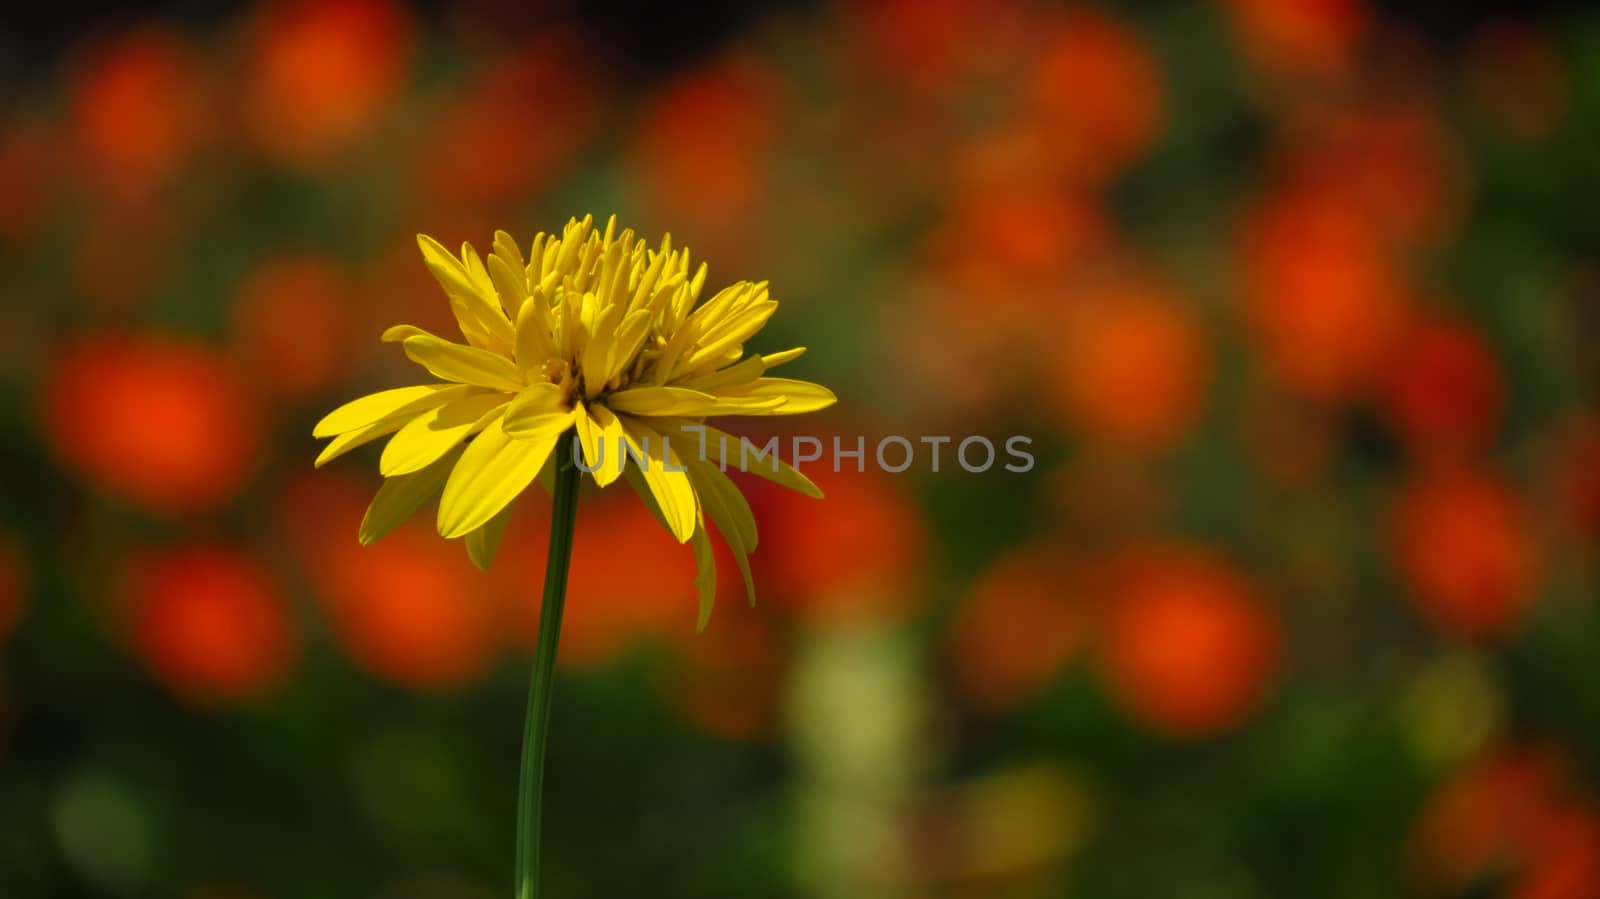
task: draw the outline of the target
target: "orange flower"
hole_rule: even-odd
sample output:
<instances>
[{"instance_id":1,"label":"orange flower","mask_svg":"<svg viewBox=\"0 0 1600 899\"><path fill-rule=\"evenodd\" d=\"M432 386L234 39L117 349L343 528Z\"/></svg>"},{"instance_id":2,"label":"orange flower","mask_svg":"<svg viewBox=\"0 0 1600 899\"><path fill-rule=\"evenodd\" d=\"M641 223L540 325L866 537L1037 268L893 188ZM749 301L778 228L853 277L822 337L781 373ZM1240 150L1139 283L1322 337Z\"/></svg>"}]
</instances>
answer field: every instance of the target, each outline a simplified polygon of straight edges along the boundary
<instances>
[{"instance_id":1,"label":"orange flower","mask_svg":"<svg viewBox=\"0 0 1600 899\"><path fill-rule=\"evenodd\" d=\"M1200 549L1166 548L1139 552L1122 561L1125 567L1115 574L1112 598L1104 624L1102 663L1114 695L1129 713L1155 732L1174 737L1198 737L1220 733L1240 724L1261 704L1278 663L1282 639L1280 624L1256 597L1243 575L1222 559Z\"/></svg>"},{"instance_id":2,"label":"orange flower","mask_svg":"<svg viewBox=\"0 0 1600 899\"><path fill-rule=\"evenodd\" d=\"M1085 183L1098 184L1112 176L1143 154L1157 137L1163 114L1163 90L1160 73L1151 51L1137 32L1105 14L1082 9L1067 14L1051 31L1028 85L1029 109L1063 157L1066 167Z\"/></svg>"},{"instance_id":3,"label":"orange flower","mask_svg":"<svg viewBox=\"0 0 1600 899\"><path fill-rule=\"evenodd\" d=\"M278 526L278 536L301 568L314 583L326 584L337 559L347 549L352 525L360 521L371 498L371 485L364 479L338 474L330 470L314 470L308 466L288 478L277 493L276 519Z\"/></svg>"},{"instance_id":4,"label":"orange flower","mask_svg":"<svg viewBox=\"0 0 1600 899\"><path fill-rule=\"evenodd\" d=\"M173 692L185 698L203 702L248 700L261 696L280 683L292 667L299 640L276 584L264 566L237 550L217 545L192 545L139 558L131 568L127 585L132 642L141 659Z\"/></svg>"},{"instance_id":5,"label":"orange flower","mask_svg":"<svg viewBox=\"0 0 1600 899\"><path fill-rule=\"evenodd\" d=\"M81 159L91 177L124 199L146 193L167 183L187 158L203 131L205 109L202 93L205 77L185 42L173 32L149 27L123 35L97 51L78 72L73 85L72 119Z\"/></svg>"},{"instance_id":6,"label":"orange flower","mask_svg":"<svg viewBox=\"0 0 1600 899\"><path fill-rule=\"evenodd\" d=\"M963 289L984 291L986 312L994 302L1005 302L1016 293L1032 294L1025 307L1033 322L1049 306L1051 288L1094 251L1106 248L1110 229L1101 210L1092 202L1070 195L1041 191L1038 184L988 184L976 185L956 198L948 222L932 236L928 262L932 267L957 279ZM971 296L961 298L970 306Z\"/></svg>"},{"instance_id":7,"label":"orange flower","mask_svg":"<svg viewBox=\"0 0 1600 899\"><path fill-rule=\"evenodd\" d=\"M1600 819L1592 809L1569 803L1550 810L1537 821L1528 836L1527 865L1509 894L1512 899L1593 899L1600 894Z\"/></svg>"},{"instance_id":8,"label":"orange flower","mask_svg":"<svg viewBox=\"0 0 1600 899\"><path fill-rule=\"evenodd\" d=\"M76 339L59 354L43 389L44 430L57 458L100 488L164 514L192 513L213 509L233 495L254 466L259 426L243 391L221 359L207 348L174 338L150 334L105 334Z\"/></svg>"},{"instance_id":9,"label":"orange flower","mask_svg":"<svg viewBox=\"0 0 1600 899\"><path fill-rule=\"evenodd\" d=\"M592 129L604 80L577 55L580 44L564 33L554 33L515 48L505 60L493 63L480 73L462 96L452 97L437 120L431 123L419 160L421 183L429 206L427 218L431 223L463 214L488 215L485 207L513 200L544 185L570 161Z\"/></svg>"},{"instance_id":10,"label":"orange flower","mask_svg":"<svg viewBox=\"0 0 1600 899\"><path fill-rule=\"evenodd\" d=\"M25 609L28 586L28 563L21 544L14 535L0 532L0 640L4 639L17 626Z\"/></svg>"},{"instance_id":11,"label":"orange flower","mask_svg":"<svg viewBox=\"0 0 1600 899\"><path fill-rule=\"evenodd\" d=\"M278 0L267 5L251 31L245 65L245 108L254 137L268 153L285 162L303 166L322 165L368 133L392 104L409 71L413 42L412 25L403 9L388 0Z\"/></svg>"},{"instance_id":12,"label":"orange flower","mask_svg":"<svg viewBox=\"0 0 1600 899\"><path fill-rule=\"evenodd\" d=\"M313 395L334 385L343 371L355 293L348 276L329 260L308 256L270 261L253 271L240 287L233 305L233 335L235 344L255 382L277 394L293 398Z\"/></svg>"},{"instance_id":13,"label":"orange flower","mask_svg":"<svg viewBox=\"0 0 1600 899\"><path fill-rule=\"evenodd\" d=\"M1184 437L1200 412L1210 369L1203 334L1179 301L1158 286L1134 279L1117 279L1092 293L1070 311L1065 340L1055 359L1053 386L1067 418L1094 436L1130 449L1153 452L1170 448Z\"/></svg>"},{"instance_id":14,"label":"orange flower","mask_svg":"<svg viewBox=\"0 0 1600 899\"><path fill-rule=\"evenodd\" d=\"M1492 638L1508 632L1535 597L1537 554L1522 502L1506 484L1486 473L1452 467L1423 476L1404 489L1392 509L1392 533L1399 571L1425 618L1447 635L1468 639Z\"/></svg>"},{"instance_id":15,"label":"orange flower","mask_svg":"<svg viewBox=\"0 0 1600 899\"><path fill-rule=\"evenodd\" d=\"M1002 710L1018 705L1038 693L1077 655L1087 636L1087 616L1080 597L1076 596L1058 548L1036 546L1013 552L989 567L966 593L949 629L951 661L957 689L973 703L988 710Z\"/></svg>"},{"instance_id":16,"label":"orange flower","mask_svg":"<svg viewBox=\"0 0 1600 899\"><path fill-rule=\"evenodd\" d=\"M694 562L640 503L616 501L609 495L584 496L577 517L558 661L563 667L594 668L613 661L642 640L677 634L693 634L695 622ZM494 567L495 576L504 578L511 601L516 634L530 648L536 641L548 527L531 527L514 519L498 556L504 561ZM742 582L719 572L719 584L739 587L742 602Z\"/></svg>"},{"instance_id":17,"label":"orange flower","mask_svg":"<svg viewBox=\"0 0 1600 899\"><path fill-rule=\"evenodd\" d=\"M415 518L372 546L362 547L354 536L371 497L371 485L360 479L307 471L291 480L280 496L279 520L282 536L311 580L320 603L331 620L336 641L357 666L371 676L417 690L446 691L468 684L492 663L505 640L500 599L505 585L481 575L460 553L432 536L432 530ZM506 554L525 537L524 523L514 518L505 536ZM527 557L525 565L536 578L542 570L543 552L537 558Z\"/></svg>"},{"instance_id":18,"label":"orange flower","mask_svg":"<svg viewBox=\"0 0 1600 899\"><path fill-rule=\"evenodd\" d=\"M1353 66L1355 53L1370 24L1370 17L1363 0L1226 0L1225 4L1239 39L1253 63L1272 72L1298 76L1337 77L1347 74Z\"/></svg>"},{"instance_id":19,"label":"orange flower","mask_svg":"<svg viewBox=\"0 0 1600 899\"><path fill-rule=\"evenodd\" d=\"M1319 108L1296 119L1280 163L1282 181L1306 191L1318 191L1354 209L1370 232L1395 247L1438 242L1456 232L1470 203L1468 173L1450 140L1436 99L1422 88L1384 86L1371 88L1382 97Z\"/></svg>"},{"instance_id":20,"label":"orange flower","mask_svg":"<svg viewBox=\"0 0 1600 899\"><path fill-rule=\"evenodd\" d=\"M1242 264L1247 315L1273 373L1282 383L1309 397L1328 402L1352 399L1373 385L1409 317L1409 302L1402 282L1385 246L1360 207L1336 192L1297 185L1277 192L1251 214L1243 233Z\"/></svg>"},{"instance_id":21,"label":"orange flower","mask_svg":"<svg viewBox=\"0 0 1600 899\"><path fill-rule=\"evenodd\" d=\"M326 556L326 569L317 582L319 597L331 619L336 639L357 666L375 677L418 690L440 691L458 688L480 675L495 658L501 641L498 607L482 576L459 550L437 539L430 525L414 520L401 525L383 540L364 548L354 538L358 521L346 520L336 532L340 535Z\"/></svg>"},{"instance_id":22,"label":"orange flower","mask_svg":"<svg viewBox=\"0 0 1600 899\"><path fill-rule=\"evenodd\" d=\"M1481 449L1492 441L1504 404L1504 383L1496 358L1478 330L1466 322L1431 320L1417 324L1398 348L1388 376L1384 411L1391 428L1413 449L1424 454L1455 454Z\"/></svg>"},{"instance_id":23,"label":"orange flower","mask_svg":"<svg viewBox=\"0 0 1600 899\"><path fill-rule=\"evenodd\" d=\"M728 59L681 77L667 85L646 110L636 138L631 163L653 215L664 220L687 222L686 230L743 229L766 190L766 164L778 137L778 123L772 109L777 99L773 73L749 60Z\"/></svg>"},{"instance_id":24,"label":"orange flower","mask_svg":"<svg viewBox=\"0 0 1600 899\"><path fill-rule=\"evenodd\" d=\"M1593 811L1571 801L1572 787L1559 757L1546 747L1527 747L1501 751L1477 761L1453 776L1428 798L1407 839L1412 866L1427 886L1451 894L1466 891L1490 877L1503 877L1509 885L1504 895L1518 899L1583 899L1600 894L1600 823Z\"/></svg>"},{"instance_id":25,"label":"orange flower","mask_svg":"<svg viewBox=\"0 0 1600 899\"><path fill-rule=\"evenodd\" d=\"M1015 4L993 0L859 0L846 5L853 23L860 30L862 61L872 68L875 78L924 95L963 83L975 67L987 33L1001 21L1009 21Z\"/></svg>"},{"instance_id":26,"label":"orange flower","mask_svg":"<svg viewBox=\"0 0 1600 899\"><path fill-rule=\"evenodd\" d=\"M907 613L918 598L917 574L926 554L926 533L918 512L892 475L880 473L868 459L866 472L857 472L851 460L842 461L843 472L830 472L832 444L825 439L825 460L810 466L798 466L828 497L825 503L805 502L806 498L788 491L766 490L752 483L746 490L753 504L769 502L772 510L757 515L764 523L759 550L751 558L759 583L769 585L761 599L788 610L814 626L842 626L897 618ZM944 446L940 467L954 465L953 448ZM842 448L851 452L855 443L843 439ZM865 452L872 454L875 444L868 439Z\"/></svg>"}]
</instances>

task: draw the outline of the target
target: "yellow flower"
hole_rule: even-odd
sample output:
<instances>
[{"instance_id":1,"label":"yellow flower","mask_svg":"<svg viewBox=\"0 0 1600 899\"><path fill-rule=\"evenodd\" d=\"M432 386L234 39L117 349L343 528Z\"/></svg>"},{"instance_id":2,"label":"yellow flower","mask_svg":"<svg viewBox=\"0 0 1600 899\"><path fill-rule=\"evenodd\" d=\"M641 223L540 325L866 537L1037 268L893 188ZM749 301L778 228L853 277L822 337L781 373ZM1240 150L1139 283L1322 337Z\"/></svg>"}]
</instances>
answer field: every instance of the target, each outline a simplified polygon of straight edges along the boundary
<instances>
[{"instance_id":1,"label":"yellow flower","mask_svg":"<svg viewBox=\"0 0 1600 899\"><path fill-rule=\"evenodd\" d=\"M440 381L363 396L332 411L315 426L314 436L333 438L316 461L318 465L377 438L390 437L379 462L385 479L360 526L363 545L379 540L442 489L437 524L442 537L464 537L473 562L486 569L505 525L511 501L541 475L551 476L557 443L575 432L585 468L602 488L624 476L679 542L692 542L700 571L702 623L714 588L714 569L704 518L709 517L734 552L753 600L753 585L746 556L756 548L756 526L748 504L724 471L734 466L812 496L822 495L809 479L771 456L759 461L725 450L721 432L702 424L709 416L795 414L820 410L836 402L831 390L808 382L764 376L767 370L800 357L805 348L745 357L744 346L778 308L765 283L738 282L699 304L707 267L691 270L688 250L674 250L668 235L654 251L611 218L602 234L587 217L569 221L560 237L539 233L526 260L512 237L499 231L487 258L465 244L459 259L426 235L418 238L425 262L444 289L466 343L456 343L409 325L397 325L383 334Z\"/></svg>"}]
</instances>

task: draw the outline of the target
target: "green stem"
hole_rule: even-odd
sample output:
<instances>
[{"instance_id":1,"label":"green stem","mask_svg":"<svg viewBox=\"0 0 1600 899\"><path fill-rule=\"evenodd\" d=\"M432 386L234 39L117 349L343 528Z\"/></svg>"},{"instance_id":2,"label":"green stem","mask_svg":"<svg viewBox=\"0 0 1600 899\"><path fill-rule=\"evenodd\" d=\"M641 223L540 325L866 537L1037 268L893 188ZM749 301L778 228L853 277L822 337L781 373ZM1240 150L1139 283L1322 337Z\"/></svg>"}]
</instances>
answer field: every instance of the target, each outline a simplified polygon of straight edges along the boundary
<instances>
[{"instance_id":1,"label":"green stem","mask_svg":"<svg viewBox=\"0 0 1600 899\"><path fill-rule=\"evenodd\" d=\"M540 867L541 800L549 716L555 666L572 546L580 472L572 458L572 435L570 431L557 442L555 482L550 535L540 621L524 730L521 760L516 857L517 899L536 899Z\"/></svg>"}]
</instances>

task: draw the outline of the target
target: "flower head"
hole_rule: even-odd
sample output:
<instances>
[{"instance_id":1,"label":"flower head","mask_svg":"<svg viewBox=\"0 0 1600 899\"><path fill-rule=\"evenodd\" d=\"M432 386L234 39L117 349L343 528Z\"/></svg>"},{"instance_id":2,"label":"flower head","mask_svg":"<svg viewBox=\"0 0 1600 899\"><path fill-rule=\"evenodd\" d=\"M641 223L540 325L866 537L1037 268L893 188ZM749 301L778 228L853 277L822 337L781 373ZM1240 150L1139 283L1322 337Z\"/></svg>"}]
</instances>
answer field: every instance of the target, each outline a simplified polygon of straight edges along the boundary
<instances>
[{"instance_id":1,"label":"flower head","mask_svg":"<svg viewBox=\"0 0 1600 899\"><path fill-rule=\"evenodd\" d=\"M464 537L473 562L487 568L514 499L542 474L552 475L557 443L575 433L583 468L603 488L624 476L678 542L692 542L698 564L703 620L715 584L706 516L724 535L754 596L746 555L756 547L756 527L748 504L724 471L730 465L812 496L822 495L808 479L773 456L757 459L727 451L723 433L702 424L711 416L793 414L821 410L836 401L830 390L808 382L766 376L767 370L800 357L805 348L746 357L744 347L778 308L765 283L737 282L700 303L707 267L692 268L687 250L674 250L668 235L655 250L611 219L601 233L589 217L569 221L560 236L539 233L526 257L510 235L499 231L487 258L464 244L459 259L426 235L418 239L426 263L444 289L466 343L457 343L406 324L383 334L439 381L370 394L339 407L316 424L314 436L333 438L316 461L318 466L360 445L389 436L379 467L386 479L360 526L362 543L376 542L441 489L437 531L446 538Z\"/></svg>"}]
</instances>

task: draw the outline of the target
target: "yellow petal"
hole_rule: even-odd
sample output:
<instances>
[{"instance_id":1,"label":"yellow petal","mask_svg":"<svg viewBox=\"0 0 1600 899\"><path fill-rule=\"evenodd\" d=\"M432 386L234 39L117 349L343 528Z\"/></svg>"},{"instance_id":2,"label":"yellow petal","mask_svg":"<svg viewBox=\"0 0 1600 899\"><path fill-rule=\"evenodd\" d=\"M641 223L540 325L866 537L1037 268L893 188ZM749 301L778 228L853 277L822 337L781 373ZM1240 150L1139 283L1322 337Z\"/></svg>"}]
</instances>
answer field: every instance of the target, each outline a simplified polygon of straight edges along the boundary
<instances>
[{"instance_id":1,"label":"yellow petal","mask_svg":"<svg viewBox=\"0 0 1600 899\"><path fill-rule=\"evenodd\" d=\"M488 259L487 268L504 311L513 319L519 314L522 304L529 297L525 273L521 267L509 262L497 252Z\"/></svg>"},{"instance_id":2,"label":"yellow petal","mask_svg":"<svg viewBox=\"0 0 1600 899\"><path fill-rule=\"evenodd\" d=\"M722 328L715 334L706 334L698 342L698 347L691 353L685 355L678 364L681 369L692 370L707 362L718 360L726 353L737 348L752 336L761 330L779 306L776 301L766 301L757 305L750 312L741 314L737 321Z\"/></svg>"},{"instance_id":3,"label":"yellow petal","mask_svg":"<svg viewBox=\"0 0 1600 899\"><path fill-rule=\"evenodd\" d=\"M760 376L765 369L763 357L750 356L735 364L706 375L679 381L672 386L698 391L704 393L718 393L729 392L729 388L735 387L752 382Z\"/></svg>"},{"instance_id":4,"label":"yellow petal","mask_svg":"<svg viewBox=\"0 0 1600 899\"><path fill-rule=\"evenodd\" d=\"M427 331L418 327L407 324L393 325L384 331L380 338L382 342L390 343L403 342L407 337L422 335L430 335Z\"/></svg>"},{"instance_id":5,"label":"yellow petal","mask_svg":"<svg viewBox=\"0 0 1600 899\"><path fill-rule=\"evenodd\" d=\"M319 467L353 449L397 431L410 420L412 414L395 414L380 419L362 428L344 433L336 437L324 448L315 461L314 466Z\"/></svg>"},{"instance_id":6,"label":"yellow petal","mask_svg":"<svg viewBox=\"0 0 1600 899\"><path fill-rule=\"evenodd\" d=\"M499 417L495 417L469 444L451 473L442 494L437 523L439 533L446 538L460 537L482 526L521 493L540 471L556 444L557 437L540 440L517 440L505 435Z\"/></svg>"},{"instance_id":7,"label":"yellow petal","mask_svg":"<svg viewBox=\"0 0 1600 899\"><path fill-rule=\"evenodd\" d=\"M456 313L464 335L472 342L475 335L483 335L485 345L497 350L509 350L514 338L510 322L501 309L486 271L480 273L483 264L478 260L475 266L459 260L432 238L420 234L416 237L425 262L449 298L453 299L452 308ZM468 263L476 259L476 253L468 253Z\"/></svg>"},{"instance_id":8,"label":"yellow petal","mask_svg":"<svg viewBox=\"0 0 1600 899\"><path fill-rule=\"evenodd\" d=\"M482 526L468 534L464 542L470 559L477 568L483 572L488 570L508 523L511 509L508 505Z\"/></svg>"},{"instance_id":9,"label":"yellow petal","mask_svg":"<svg viewBox=\"0 0 1600 899\"><path fill-rule=\"evenodd\" d=\"M370 505L361 523L359 537L361 545L370 545L385 536L412 515L430 498L436 495L444 485L461 451L459 446L420 471L396 477L386 478Z\"/></svg>"},{"instance_id":10,"label":"yellow petal","mask_svg":"<svg viewBox=\"0 0 1600 899\"><path fill-rule=\"evenodd\" d=\"M615 481L623 472L621 447L626 438L622 425L617 416L604 406L590 405L585 408L585 414L578 418L577 426L584 453L585 468L589 469L598 486L605 487Z\"/></svg>"},{"instance_id":11,"label":"yellow petal","mask_svg":"<svg viewBox=\"0 0 1600 899\"><path fill-rule=\"evenodd\" d=\"M602 383L609 383L631 365L637 357L649 335L654 313L646 309L639 309L629 314L618 327L616 340L611 344Z\"/></svg>"},{"instance_id":12,"label":"yellow petal","mask_svg":"<svg viewBox=\"0 0 1600 899\"><path fill-rule=\"evenodd\" d=\"M417 243L427 266L434 275L446 293L451 296L465 297L476 293L465 267L451 252L430 236L417 234Z\"/></svg>"},{"instance_id":13,"label":"yellow petal","mask_svg":"<svg viewBox=\"0 0 1600 899\"><path fill-rule=\"evenodd\" d=\"M523 390L512 402L508 408L502 425L508 435L518 439L540 439L549 435L562 433L574 425L577 409L566 407L564 388L547 382L533 385Z\"/></svg>"},{"instance_id":14,"label":"yellow petal","mask_svg":"<svg viewBox=\"0 0 1600 899\"><path fill-rule=\"evenodd\" d=\"M329 437L364 427L390 415L401 414L416 414L464 395L469 388L458 384L429 384L387 390L361 397L346 403L326 415L314 426L313 436L317 438Z\"/></svg>"},{"instance_id":15,"label":"yellow petal","mask_svg":"<svg viewBox=\"0 0 1600 899\"><path fill-rule=\"evenodd\" d=\"M616 412L642 416L700 417L714 415L757 414L777 408L785 402L781 397L723 397L678 387L666 387L646 385L611 394L605 399L606 404Z\"/></svg>"},{"instance_id":16,"label":"yellow petal","mask_svg":"<svg viewBox=\"0 0 1600 899\"><path fill-rule=\"evenodd\" d=\"M680 432L684 439L697 441L689 452L699 454L699 429L703 428L705 437L704 458L722 468L735 468L820 500L824 496L819 488L801 473L771 454L757 460L754 452L762 446L755 443L750 453L741 452L741 439L708 425L693 423L677 423L673 426L661 425L667 430L678 433L674 428L694 428Z\"/></svg>"},{"instance_id":17,"label":"yellow petal","mask_svg":"<svg viewBox=\"0 0 1600 899\"><path fill-rule=\"evenodd\" d=\"M497 230L494 235L493 246L493 255L501 257L513 271L520 273L526 279L526 271L527 264L514 237L504 230ZM524 293L526 293L526 283L524 279Z\"/></svg>"},{"instance_id":18,"label":"yellow petal","mask_svg":"<svg viewBox=\"0 0 1600 899\"><path fill-rule=\"evenodd\" d=\"M765 369L769 370L800 358L806 351L806 347L797 347L788 350L761 356Z\"/></svg>"},{"instance_id":19,"label":"yellow petal","mask_svg":"<svg viewBox=\"0 0 1600 899\"><path fill-rule=\"evenodd\" d=\"M441 379L510 392L520 391L523 386L522 378L515 365L505 357L484 349L458 344L428 335L418 335L407 338L403 344L407 356Z\"/></svg>"},{"instance_id":20,"label":"yellow petal","mask_svg":"<svg viewBox=\"0 0 1600 899\"><path fill-rule=\"evenodd\" d=\"M503 313L503 309L500 305L493 282L482 259L470 243L463 242L460 257L476 295L487 302L491 312L497 310Z\"/></svg>"},{"instance_id":21,"label":"yellow petal","mask_svg":"<svg viewBox=\"0 0 1600 899\"><path fill-rule=\"evenodd\" d=\"M709 622L714 604L716 588L716 566L711 544L705 528L701 527L694 532L693 547L697 570L695 581L698 591L699 603L697 617L697 632L703 631Z\"/></svg>"},{"instance_id":22,"label":"yellow petal","mask_svg":"<svg viewBox=\"0 0 1600 899\"><path fill-rule=\"evenodd\" d=\"M680 543L688 541L695 531L700 515L698 500L677 452L671 448L665 438L639 419L618 416L628 445L634 455L630 461L645 460L640 467L646 484L658 505L668 529ZM619 460L625 467L627 462Z\"/></svg>"},{"instance_id":23,"label":"yellow petal","mask_svg":"<svg viewBox=\"0 0 1600 899\"><path fill-rule=\"evenodd\" d=\"M552 319L542 297L534 296L522 306L517 317L515 353L519 370L527 377L539 371L547 359L558 354L552 330Z\"/></svg>"},{"instance_id":24,"label":"yellow petal","mask_svg":"<svg viewBox=\"0 0 1600 899\"><path fill-rule=\"evenodd\" d=\"M718 393L719 399L725 400L733 398L780 398L784 400L781 406L766 410L764 414L785 415L813 412L830 407L838 401L832 390L810 382L791 379L762 377L748 384L728 388Z\"/></svg>"},{"instance_id":25,"label":"yellow petal","mask_svg":"<svg viewBox=\"0 0 1600 899\"><path fill-rule=\"evenodd\" d=\"M389 441L380 459L379 472L387 477L412 473L429 466L468 436L486 425L487 417L506 405L505 394L477 392L467 395L413 418Z\"/></svg>"},{"instance_id":26,"label":"yellow petal","mask_svg":"<svg viewBox=\"0 0 1600 899\"><path fill-rule=\"evenodd\" d=\"M508 411L503 426L507 434L515 439L534 440L563 433L573 426L576 416L576 409L560 407L547 411L538 411L525 406L515 417Z\"/></svg>"},{"instance_id":27,"label":"yellow petal","mask_svg":"<svg viewBox=\"0 0 1600 899\"><path fill-rule=\"evenodd\" d=\"M753 575L749 566L748 555L757 547L757 532L755 520L747 501L732 481L715 466L706 462L693 461L689 465L689 474L703 509L723 536L739 568L745 584L749 603L754 606L756 599Z\"/></svg>"},{"instance_id":28,"label":"yellow petal","mask_svg":"<svg viewBox=\"0 0 1600 899\"><path fill-rule=\"evenodd\" d=\"M619 305L606 308L593 323L590 339L584 350L581 362L581 371L590 395L596 395L604 386L610 375L608 364L612 350L618 336L618 326L623 310Z\"/></svg>"}]
</instances>

